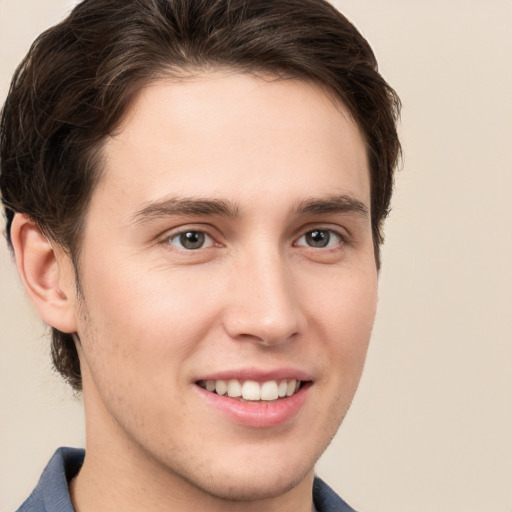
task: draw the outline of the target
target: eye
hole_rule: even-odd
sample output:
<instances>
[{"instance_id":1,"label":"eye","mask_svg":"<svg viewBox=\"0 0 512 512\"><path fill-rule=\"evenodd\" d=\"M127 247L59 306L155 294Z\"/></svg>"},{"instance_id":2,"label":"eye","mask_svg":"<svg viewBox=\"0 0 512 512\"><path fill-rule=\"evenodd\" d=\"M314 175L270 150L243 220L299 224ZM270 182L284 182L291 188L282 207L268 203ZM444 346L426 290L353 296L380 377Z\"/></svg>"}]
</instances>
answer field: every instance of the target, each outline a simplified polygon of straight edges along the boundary
<instances>
[{"instance_id":1,"label":"eye","mask_svg":"<svg viewBox=\"0 0 512 512\"><path fill-rule=\"evenodd\" d=\"M342 236L333 230L325 229L315 229L308 232L301 236L295 244L299 246L305 246L315 248L327 248L334 247L343 242Z\"/></svg>"},{"instance_id":2,"label":"eye","mask_svg":"<svg viewBox=\"0 0 512 512\"><path fill-rule=\"evenodd\" d=\"M183 232L177 233L168 238L169 243L181 249L190 250L197 250L202 248L209 247L213 245L213 241L211 237L204 232L200 231L189 230Z\"/></svg>"}]
</instances>

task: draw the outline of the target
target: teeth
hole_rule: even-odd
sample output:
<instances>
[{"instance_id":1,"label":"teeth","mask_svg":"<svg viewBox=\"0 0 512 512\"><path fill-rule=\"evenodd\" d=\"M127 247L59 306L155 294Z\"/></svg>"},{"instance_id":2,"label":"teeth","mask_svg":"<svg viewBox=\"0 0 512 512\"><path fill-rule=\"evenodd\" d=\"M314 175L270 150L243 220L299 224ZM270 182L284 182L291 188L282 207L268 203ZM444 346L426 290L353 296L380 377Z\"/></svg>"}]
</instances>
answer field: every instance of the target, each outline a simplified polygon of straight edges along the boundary
<instances>
[{"instance_id":1,"label":"teeth","mask_svg":"<svg viewBox=\"0 0 512 512\"><path fill-rule=\"evenodd\" d=\"M227 388L227 393L229 397L238 397L242 396L242 387L238 380L234 379L228 381Z\"/></svg>"},{"instance_id":2,"label":"teeth","mask_svg":"<svg viewBox=\"0 0 512 512\"><path fill-rule=\"evenodd\" d=\"M288 382L287 395L288 396L290 396L294 394L296 390L296 386L297 382L295 379L293 379Z\"/></svg>"},{"instance_id":3,"label":"teeth","mask_svg":"<svg viewBox=\"0 0 512 512\"><path fill-rule=\"evenodd\" d=\"M276 381L267 381L262 384L261 389L261 400L271 401L272 400L276 400L278 397L278 386Z\"/></svg>"},{"instance_id":4,"label":"teeth","mask_svg":"<svg viewBox=\"0 0 512 512\"><path fill-rule=\"evenodd\" d=\"M210 392L215 392L221 396L226 395L233 398L240 398L250 401L273 401L282 398L292 396L300 387L300 382L295 379L277 381L273 380L260 383L252 380L248 380L241 382L235 378L228 380L212 380L202 381L201 386Z\"/></svg>"},{"instance_id":5,"label":"teeth","mask_svg":"<svg viewBox=\"0 0 512 512\"><path fill-rule=\"evenodd\" d=\"M225 394L227 390L227 384L225 381L221 380L217 380L215 383L215 384L216 393L221 396Z\"/></svg>"},{"instance_id":6,"label":"teeth","mask_svg":"<svg viewBox=\"0 0 512 512\"><path fill-rule=\"evenodd\" d=\"M261 399L261 389L259 384L255 381L248 380L243 383L242 388L242 397L246 400L251 400L256 401Z\"/></svg>"},{"instance_id":7,"label":"teeth","mask_svg":"<svg viewBox=\"0 0 512 512\"><path fill-rule=\"evenodd\" d=\"M281 398L286 396L288 387L288 382L284 380L280 382L278 388L278 396L281 397Z\"/></svg>"}]
</instances>

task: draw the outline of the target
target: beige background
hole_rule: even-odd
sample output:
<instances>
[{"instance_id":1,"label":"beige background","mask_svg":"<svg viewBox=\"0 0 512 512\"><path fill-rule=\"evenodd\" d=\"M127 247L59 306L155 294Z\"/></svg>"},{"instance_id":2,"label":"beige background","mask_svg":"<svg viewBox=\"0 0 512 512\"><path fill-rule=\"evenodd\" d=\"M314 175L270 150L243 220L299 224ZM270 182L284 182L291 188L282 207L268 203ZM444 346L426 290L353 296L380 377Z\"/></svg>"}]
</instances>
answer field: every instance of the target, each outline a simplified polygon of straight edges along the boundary
<instances>
[{"instance_id":1,"label":"beige background","mask_svg":"<svg viewBox=\"0 0 512 512\"><path fill-rule=\"evenodd\" d=\"M404 105L401 130L405 152L404 169L399 173L392 217L388 223L378 316L364 377L351 411L333 445L318 465L318 472L358 510L381 512L512 512L512 232L512 2L508 0L339 0L336 4L360 28L375 48L383 73L401 95ZM55 447L84 444L81 406L51 373L45 331L25 299L4 243L0 246L1 409L0 432L0 511L12 511L29 493ZM70 0L0 0L0 97L4 99L10 74L37 33L62 17L74 3Z\"/></svg>"}]
</instances>

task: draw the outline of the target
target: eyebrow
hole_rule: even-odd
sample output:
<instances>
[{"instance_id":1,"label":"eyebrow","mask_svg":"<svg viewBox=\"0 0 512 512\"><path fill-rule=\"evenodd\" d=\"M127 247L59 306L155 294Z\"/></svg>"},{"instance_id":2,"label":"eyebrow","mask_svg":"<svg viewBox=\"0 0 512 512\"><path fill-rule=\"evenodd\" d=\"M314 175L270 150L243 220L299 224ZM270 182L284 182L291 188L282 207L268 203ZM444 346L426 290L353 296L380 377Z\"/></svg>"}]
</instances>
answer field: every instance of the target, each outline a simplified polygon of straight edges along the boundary
<instances>
[{"instance_id":1,"label":"eyebrow","mask_svg":"<svg viewBox=\"0 0 512 512\"><path fill-rule=\"evenodd\" d=\"M218 216L230 218L240 217L240 209L238 205L225 200L204 198L185 198L171 197L147 203L131 217L131 222L138 224L148 222L175 215L202 216ZM324 198L313 198L298 202L293 211L299 216L344 213L355 213L364 218L368 218L368 209L362 201L348 195L335 195Z\"/></svg>"},{"instance_id":2,"label":"eyebrow","mask_svg":"<svg viewBox=\"0 0 512 512\"><path fill-rule=\"evenodd\" d=\"M334 195L326 198L310 199L300 202L296 207L296 212L300 215L315 215L337 213L354 213L364 218L368 218L369 214L367 206L361 201L349 195Z\"/></svg>"},{"instance_id":3,"label":"eyebrow","mask_svg":"<svg viewBox=\"0 0 512 512\"><path fill-rule=\"evenodd\" d=\"M131 221L135 223L144 223L153 220L175 215L204 216L212 215L226 217L235 217L239 216L239 209L237 205L224 200L201 198L184 198L170 197L158 201L147 203L131 217Z\"/></svg>"}]
</instances>

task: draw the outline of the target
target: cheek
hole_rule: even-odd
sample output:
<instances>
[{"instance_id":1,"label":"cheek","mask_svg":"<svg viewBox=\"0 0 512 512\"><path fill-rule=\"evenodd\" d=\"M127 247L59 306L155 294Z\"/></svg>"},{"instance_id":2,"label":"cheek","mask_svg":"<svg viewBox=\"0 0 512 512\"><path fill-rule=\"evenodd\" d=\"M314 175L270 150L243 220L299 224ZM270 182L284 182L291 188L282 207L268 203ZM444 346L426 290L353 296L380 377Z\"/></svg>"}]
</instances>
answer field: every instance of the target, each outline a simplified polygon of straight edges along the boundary
<instances>
[{"instance_id":1,"label":"cheek","mask_svg":"<svg viewBox=\"0 0 512 512\"><path fill-rule=\"evenodd\" d=\"M167 269L140 269L118 265L113 272L108 272L101 268L89 268L89 275L94 275L96 279L87 281L89 285L84 291L89 319L88 325L96 331L95 337L101 340L103 357L109 352L112 364L116 364L115 360L121 361L125 368L129 361L136 362L138 371L147 364L150 375L157 366L185 360L198 348L200 341L212 327L212 324L219 315L220 300L210 290L219 289L219 286L204 286L208 281L199 276L193 279L186 273L179 270L171 272Z\"/></svg>"},{"instance_id":2,"label":"cheek","mask_svg":"<svg viewBox=\"0 0 512 512\"><path fill-rule=\"evenodd\" d=\"M334 276L323 288L315 293L315 297L310 299L311 306L309 322L314 325L322 338L322 346L329 355L329 364L334 366L330 374L336 379L354 380L356 386L363 367L376 313L377 293L377 274L370 265L367 271L344 272L337 280ZM345 382L348 387L352 387L349 383Z\"/></svg>"},{"instance_id":3,"label":"cheek","mask_svg":"<svg viewBox=\"0 0 512 512\"><path fill-rule=\"evenodd\" d=\"M310 293L309 303L314 304L313 315L321 319L329 330L331 335L346 333L345 341L349 344L359 344L361 339L366 340L371 332L376 311L377 295L377 272L369 265L367 270L357 269L344 269L336 275L334 271L330 279L324 279L322 287L317 287L314 296Z\"/></svg>"},{"instance_id":4,"label":"cheek","mask_svg":"<svg viewBox=\"0 0 512 512\"><path fill-rule=\"evenodd\" d=\"M187 362L198 348L203 335L203 329L208 329L207 321L199 322L199 317L204 320L209 306L204 302L198 302L194 291L188 286L178 286L158 277L152 279L148 273L143 276L128 272L124 276L118 267L116 276L104 274L84 289L85 303L82 307L82 321L79 333L83 346L82 359L87 369L83 377L89 379L89 394L93 386L107 409L123 423L144 421L145 416L166 414L165 404L172 400L180 402L180 393L170 393L183 384L187 368ZM131 411L131 420L126 419L126 410Z\"/></svg>"}]
</instances>

